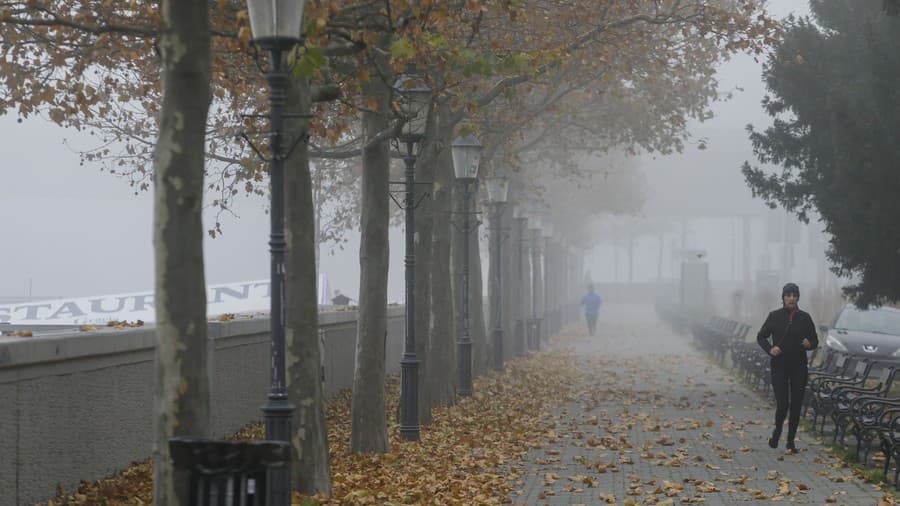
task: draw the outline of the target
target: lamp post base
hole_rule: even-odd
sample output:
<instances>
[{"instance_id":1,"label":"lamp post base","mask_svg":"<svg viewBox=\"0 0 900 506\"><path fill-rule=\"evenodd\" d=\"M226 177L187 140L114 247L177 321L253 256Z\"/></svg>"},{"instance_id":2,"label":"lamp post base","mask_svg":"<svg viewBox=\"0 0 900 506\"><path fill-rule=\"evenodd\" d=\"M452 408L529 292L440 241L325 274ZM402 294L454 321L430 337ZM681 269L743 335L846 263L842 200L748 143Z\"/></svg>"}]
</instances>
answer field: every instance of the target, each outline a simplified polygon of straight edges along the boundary
<instances>
[{"instance_id":1,"label":"lamp post base","mask_svg":"<svg viewBox=\"0 0 900 506\"><path fill-rule=\"evenodd\" d=\"M401 360L401 417L399 430L402 437L408 441L415 441L419 440L420 428L418 417L418 372L419 360L405 356Z\"/></svg>"},{"instance_id":2,"label":"lamp post base","mask_svg":"<svg viewBox=\"0 0 900 506\"><path fill-rule=\"evenodd\" d=\"M522 319L517 319L515 323L514 332L514 336L515 340L514 345L514 354L517 356L521 356L524 354L525 342L524 327L524 323Z\"/></svg>"},{"instance_id":3,"label":"lamp post base","mask_svg":"<svg viewBox=\"0 0 900 506\"><path fill-rule=\"evenodd\" d=\"M535 349L534 338L534 320L530 318L525 321L525 328L527 335L526 334L527 339L526 343L527 351L531 351Z\"/></svg>"},{"instance_id":4,"label":"lamp post base","mask_svg":"<svg viewBox=\"0 0 900 506\"><path fill-rule=\"evenodd\" d=\"M503 343L504 333L502 329L498 328L493 331L494 351L494 364L495 370L502 370L503 368L504 357L503 356Z\"/></svg>"},{"instance_id":5,"label":"lamp post base","mask_svg":"<svg viewBox=\"0 0 900 506\"><path fill-rule=\"evenodd\" d=\"M286 396L274 394L270 394L267 403L260 408L263 413L265 429L265 436L267 440L291 442L292 416L295 406L288 401ZM266 483L267 491L265 497L269 497L272 505L287 506L291 504L291 469L290 460L286 465L270 470L269 474L270 478Z\"/></svg>"},{"instance_id":6,"label":"lamp post base","mask_svg":"<svg viewBox=\"0 0 900 506\"><path fill-rule=\"evenodd\" d=\"M463 397L468 397L472 395L472 342L470 338L462 338L458 343L458 356L459 384L458 394Z\"/></svg>"}]
</instances>

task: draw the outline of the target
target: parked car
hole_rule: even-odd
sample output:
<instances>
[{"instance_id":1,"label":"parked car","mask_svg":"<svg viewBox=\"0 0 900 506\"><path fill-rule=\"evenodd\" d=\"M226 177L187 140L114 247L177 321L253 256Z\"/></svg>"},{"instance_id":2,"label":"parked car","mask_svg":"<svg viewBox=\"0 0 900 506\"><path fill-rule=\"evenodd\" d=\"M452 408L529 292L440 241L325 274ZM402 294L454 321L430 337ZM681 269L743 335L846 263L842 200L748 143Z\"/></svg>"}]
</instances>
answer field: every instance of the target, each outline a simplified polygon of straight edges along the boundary
<instances>
[{"instance_id":1,"label":"parked car","mask_svg":"<svg viewBox=\"0 0 900 506\"><path fill-rule=\"evenodd\" d=\"M821 329L825 331L824 340L824 345L836 351L846 352L880 361L900 362L900 309L889 307L872 308L867 310L861 310L850 304L846 304L840 311L831 326Z\"/></svg>"}]
</instances>

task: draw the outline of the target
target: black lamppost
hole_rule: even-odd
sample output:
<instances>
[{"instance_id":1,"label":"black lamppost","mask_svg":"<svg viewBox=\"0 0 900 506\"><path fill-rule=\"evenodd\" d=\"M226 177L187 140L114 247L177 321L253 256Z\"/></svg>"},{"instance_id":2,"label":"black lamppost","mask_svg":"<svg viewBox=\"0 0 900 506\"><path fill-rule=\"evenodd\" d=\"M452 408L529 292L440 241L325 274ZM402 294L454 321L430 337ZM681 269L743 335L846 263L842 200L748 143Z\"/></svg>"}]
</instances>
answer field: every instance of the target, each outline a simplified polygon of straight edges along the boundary
<instances>
[{"instance_id":1,"label":"black lamppost","mask_svg":"<svg viewBox=\"0 0 900 506\"><path fill-rule=\"evenodd\" d=\"M264 76L269 88L269 106L270 132L269 161L271 204L270 214L271 226L270 237L271 271L270 299L271 303L271 362L270 391L265 405L261 407L264 419L266 440L291 442L293 404L287 398L285 375L285 361L284 260L286 245L284 227L284 161L291 152L284 149L285 96L290 77L284 62L286 54L300 42L304 0L247 0L248 11L253 39L251 43L269 54L269 67ZM266 489L272 505L290 505L290 463L284 466L270 472L271 480L267 480Z\"/></svg>"},{"instance_id":2,"label":"black lamppost","mask_svg":"<svg viewBox=\"0 0 900 506\"><path fill-rule=\"evenodd\" d=\"M514 207L513 216L517 232L518 244L516 245L517 249L517 279L516 296L515 345L515 352L517 356L523 355L526 348L525 339L525 320L523 284L524 254L524 248L527 240L526 236L527 232L527 218L520 205Z\"/></svg>"},{"instance_id":3,"label":"black lamppost","mask_svg":"<svg viewBox=\"0 0 900 506\"><path fill-rule=\"evenodd\" d=\"M502 326L502 296L501 257L502 229L501 223L503 208L507 202L509 179L504 176L486 178L485 183L489 204L493 207L491 242L490 246L493 259L491 263L491 271L495 287L494 298L491 302L494 315L493 339L494 343L494 368L501 371L503 367L503 342L504 334Z\"/></svg>"},{"instance_id":4,"label":"black lamppost","mask_svg":"<svg viewBox=\"0 0 900 506\"><path fill-rule=\"evenodd\" d=\"M462 274L463 278L462 301L462 328L458 343L458 354L459 396L472 396L472 342L470 334L469 299L469 267L471 222L470 217L469 203L473 196L478 174L482 145L474 136L469 135L464 138L459 137L452 143L452 155L456 182L461 184L463 192L463 230L463 257Z\"/></svg>"},{"instance_id":5,"label":"black lamppost","mask_svg":"<svg viewBox=\"0 0 900 506\"><path fill-rule=\"evenodd\" d=\"M405 212L405 255L404 259L405 273L405 336L404 351L401 361L400 434L407 441L419 440L418 400L418 369L419 363L415 348L415 228L414 213L416 205L415 192L415 179L416 145L423 139L431 96L431 90L423 78L417 74L414 63L408 63L404 72L394 84L394 89L399 95L400 112L406 119L404 126L397 139L405 148L403 155L405 167L404 193L405 197L403 208Z\"/></svg>"}]
</instances>

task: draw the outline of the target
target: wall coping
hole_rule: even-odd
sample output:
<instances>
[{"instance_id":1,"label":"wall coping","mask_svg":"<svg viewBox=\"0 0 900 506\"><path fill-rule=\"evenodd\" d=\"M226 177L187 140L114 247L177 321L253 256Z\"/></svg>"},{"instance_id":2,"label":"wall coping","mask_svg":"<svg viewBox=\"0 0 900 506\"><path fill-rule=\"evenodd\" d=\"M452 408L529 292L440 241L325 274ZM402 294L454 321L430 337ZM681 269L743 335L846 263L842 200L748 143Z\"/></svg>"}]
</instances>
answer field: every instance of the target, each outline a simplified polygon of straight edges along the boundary
<instances>
[{"instance_id":1,"label":"wall coping","mask_svg":"<svg viewBox=\"0 0 900 506\"><path fill-rule=\"evenodd\" d=\"M84 332L76 330L58 330L45 334L39 334L33 337L0 336L0 369L82 358L92 356L109 355L153 349L155 345L155 325L149 324L141 327L118 329L106 327ZM267 332L271 326L268 314L255 313L251 315L237 315L234 320L224 321L208 321L208 339L214 340ZM329 311L319 312L318 321L320 327L356 323L359 310ZM388 306L387 319L404 318L406 308L401 305Z\"/></svg>"}]
</instances>

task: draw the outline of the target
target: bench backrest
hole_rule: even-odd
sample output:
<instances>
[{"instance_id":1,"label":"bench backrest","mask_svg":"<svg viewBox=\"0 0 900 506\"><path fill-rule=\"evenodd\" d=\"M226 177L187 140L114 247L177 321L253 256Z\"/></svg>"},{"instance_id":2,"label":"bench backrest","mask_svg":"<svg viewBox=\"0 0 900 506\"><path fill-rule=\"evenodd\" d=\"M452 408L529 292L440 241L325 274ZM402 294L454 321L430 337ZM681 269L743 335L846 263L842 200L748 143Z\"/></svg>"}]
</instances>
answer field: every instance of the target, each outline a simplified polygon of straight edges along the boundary
<instances>
[{"instance_id":1,"label":"bench backrest","mask_svg":"<svg viewBox=\"0 0 900 506\"><path fill-rule=\"evenodd\" d=\"M228 441L180 437L169 439L170 456L176 471L188 477L176 481L183 504L198 506L268 506L267 485L271 470L281 468L290 463L290 448L288 443L279 441Z\"/></svg>"},{"instance_id":2,"label":"bench backrest","mask_svg":"<svg viewBox=\"0 0 900 506\"><path fill-rule=\"evenodd\" d=\"M858 379L867 379L870 372L874 364L874 363L866 359L860 359L856 364L854 371L854 377Z\"/></svg>"},{"instance_id":3,"label":"bench backrest","mask_svg":"<svg viewBox=\"0 0 900 506\"><path fill-rule=\"evenodd\" d=\"M886 392L890 391L892 384L894 380L897 369L893 366L885 366L882 370L879 378L878 389L882 392Z\"/></svg>"}]
</instances>

